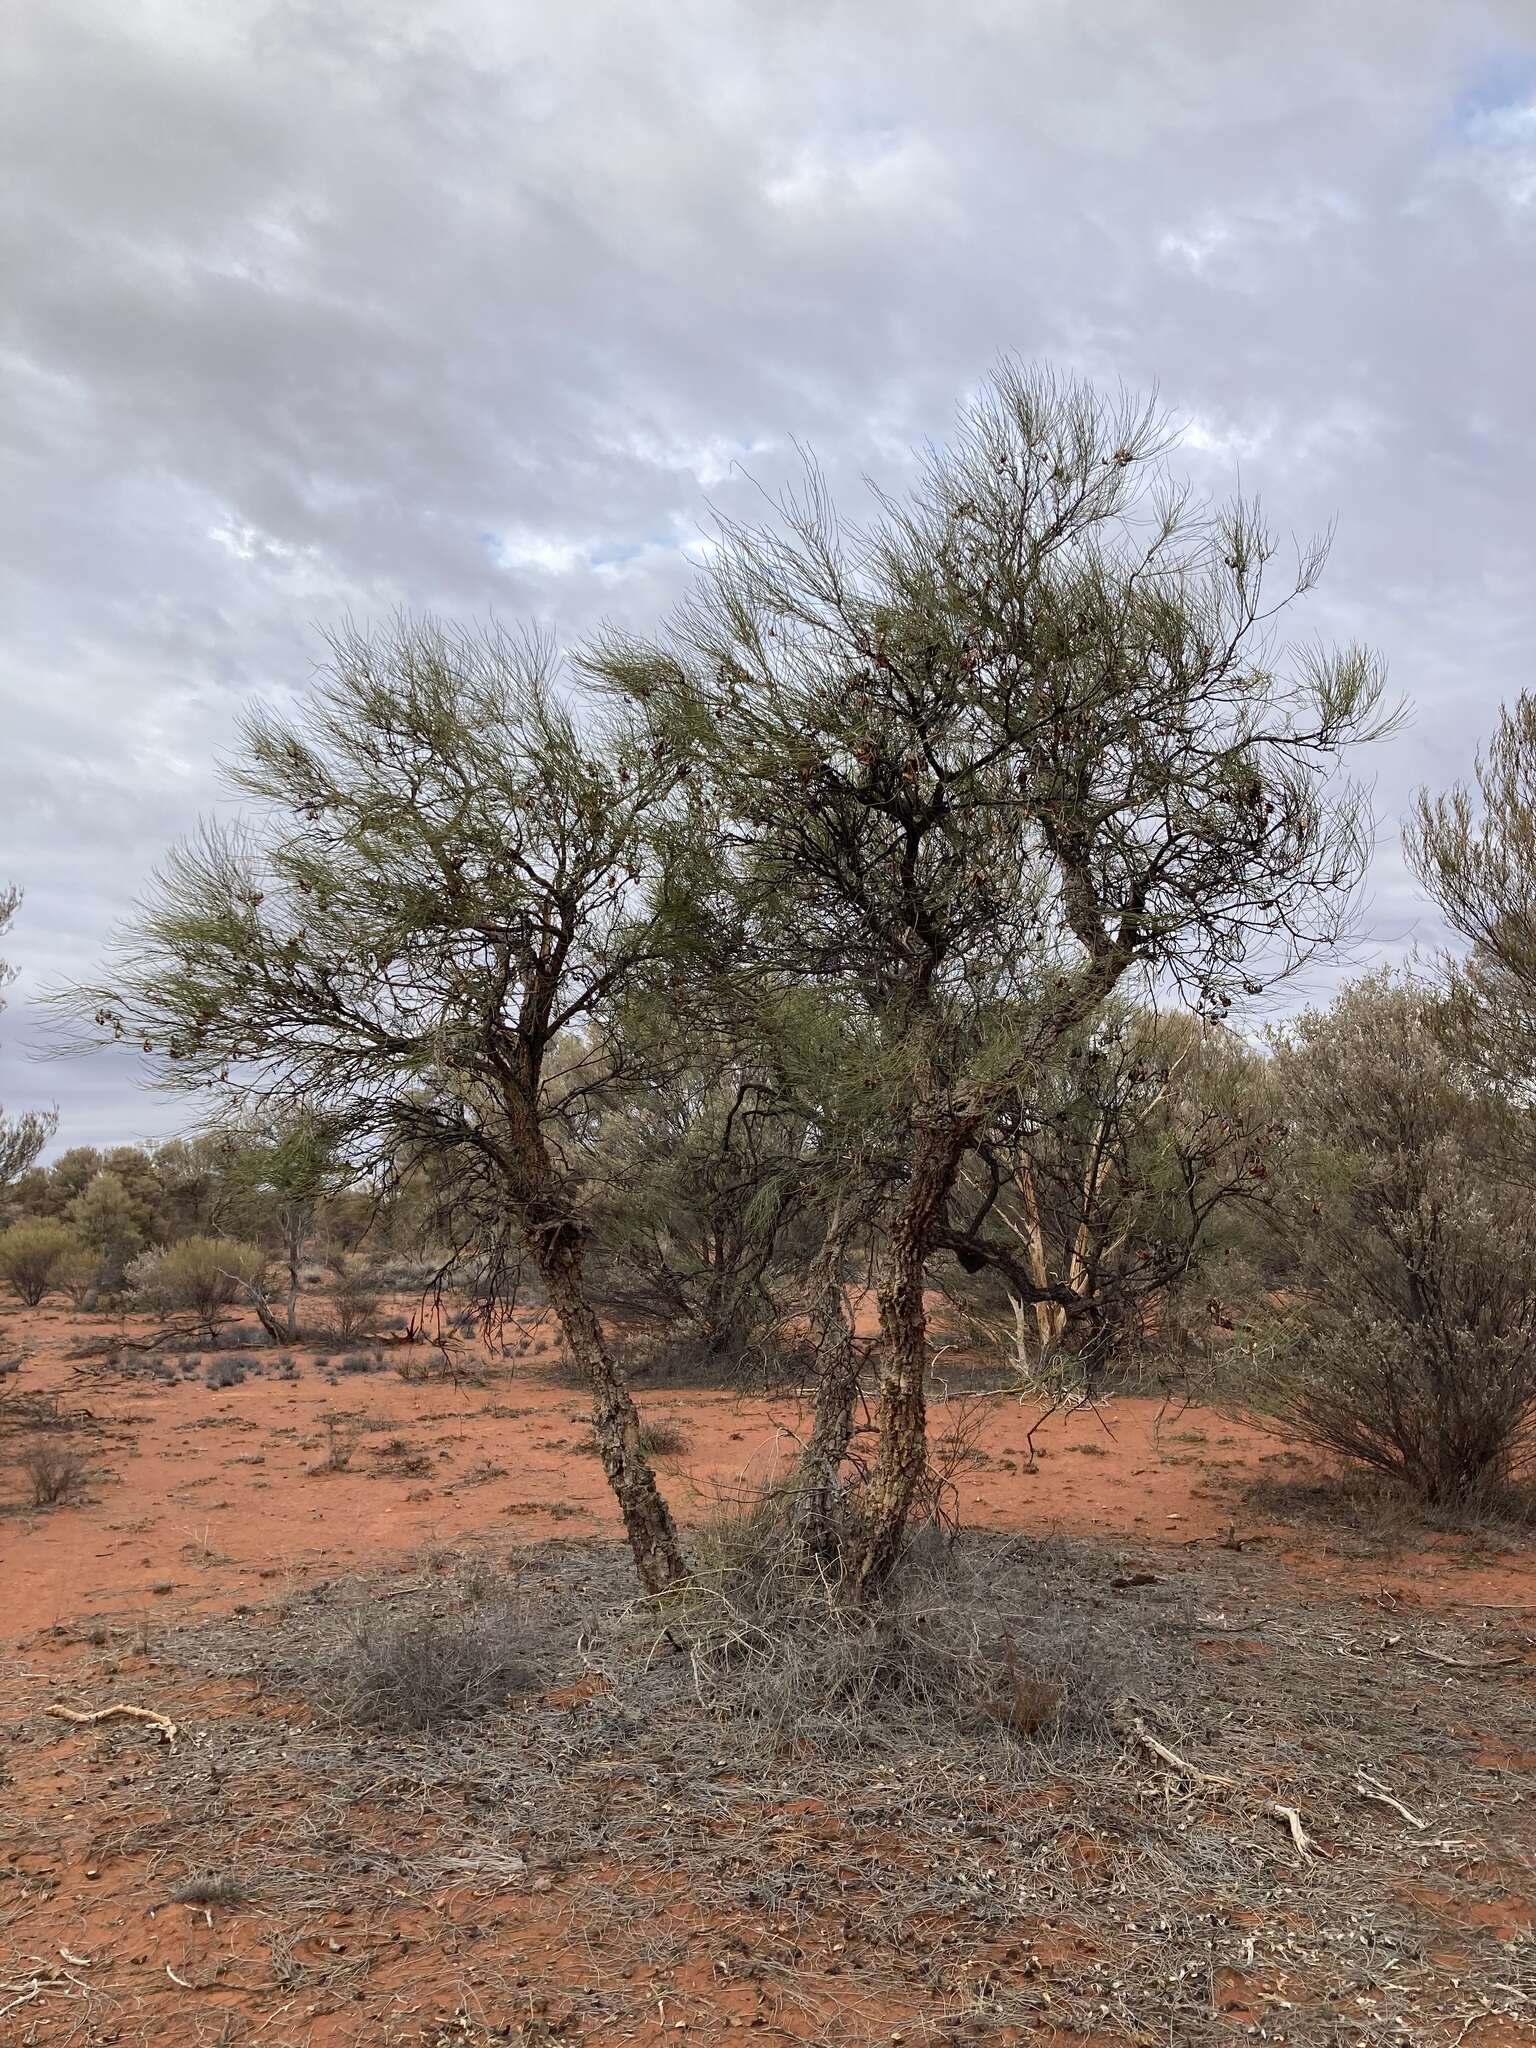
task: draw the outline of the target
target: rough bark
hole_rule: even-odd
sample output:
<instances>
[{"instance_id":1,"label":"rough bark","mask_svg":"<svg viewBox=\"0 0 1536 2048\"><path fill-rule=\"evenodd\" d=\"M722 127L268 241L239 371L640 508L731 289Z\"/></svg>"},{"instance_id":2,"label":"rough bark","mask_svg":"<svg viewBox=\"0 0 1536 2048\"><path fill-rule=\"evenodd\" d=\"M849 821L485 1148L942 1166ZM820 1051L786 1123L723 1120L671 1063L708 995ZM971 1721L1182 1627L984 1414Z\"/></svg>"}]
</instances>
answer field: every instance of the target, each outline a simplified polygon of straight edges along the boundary
<instances>
[{"instance_id":1,"label":"rough bark","mask_svg":"<svg viewBox=\"0 0 1536 2048\"><path fill-rule=\"evenodd\" d=\"M797 1536L808 1557L826 1565L835 1559L840 1542L837 1515L841 1470L853 1433L853 1415L862 1364L846 1297L843 1274L844 1230L842 1211L835 1210L813 1273L811 1313L817 1352L817 1374L811 1430L796 1470L792 1513Z\"/></svg>"},{"instance_id":2,"label":"rough bark","mask_svg":"<svg viewBox=\"0 0 1536 2048\"><path fill-rule=\"evenodd\" d=\"M907 1522L927 1465L926 1415L927 1329L924 1284L934 1231L945 1211L973 1126L962 1119L922 1117L917 1122L907 1192L890 1221L878 1292L881 1333L881 1424L879 1444L868 1487L866 1523L851 1586L856 1598L876 1594L899 1557Z\"/></svg>"},{"instance_id":3,"label":"rough bark","mask_svg":"<svg viewBox=\"0 0 1536 2048\"><path fill-rule=\"evenodd\" d=\"M621 1512L641 1583L648 1593L660 1594L683 1579L686 1569L672 1517L639 1441L640 1417L629 1389L610 1351L582 1281L580 1234L569 1223L547 1233L534 1233L534 1254L548 1297L576 1363L588 1379L593 1394L593 1428L598 1451Z\"/></svg>"}]
</instances>

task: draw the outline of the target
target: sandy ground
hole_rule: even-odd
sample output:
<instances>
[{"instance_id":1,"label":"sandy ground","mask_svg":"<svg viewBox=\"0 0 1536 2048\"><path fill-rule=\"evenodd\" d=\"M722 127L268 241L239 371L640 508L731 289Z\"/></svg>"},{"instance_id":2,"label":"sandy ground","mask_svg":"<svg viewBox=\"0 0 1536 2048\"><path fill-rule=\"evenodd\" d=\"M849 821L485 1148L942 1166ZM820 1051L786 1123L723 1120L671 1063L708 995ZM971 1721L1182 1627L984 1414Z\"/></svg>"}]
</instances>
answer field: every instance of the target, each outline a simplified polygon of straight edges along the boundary
<instances>
[{"instance_id":1,"label":"sandy ground","mask_svg":"<svg viewBox=\"0 0 1536 2048\"><path fill-rule=\"evenodd\" d=\"M23 1473L0 1468L0 1708L13 1732L30 1731L1 1790L11 1825L0 1902L0 2042L293 2043L713 2039L747 2026L782 2040L961 2040L963 2034L930 2030L923 2001L878 2012L867 2032L827 2031L728 1984L718 1967L671 1973L678 2005L616 2035L583 2016L568 1960L573 1924L554 1883L401 1902L383 1950L373 1941L366 2011L353 2009L345 1959L356 1934L345 1899L306 1920L309 1995L284 2001L255 1990L262 1972L228 1914L144 1899L155 1857L115 1856L100 1824L107 1792L159 1767L154 1734L119 1723L85 1733L36 1720L47 1704L163 1703L152 1636L174 1622L241 1611L348 1574L466 1550L535 1556L547 1539L618 1540L618 1522L588 1438L581 1393L557 1381L554 1340L541 1332L491 1373L406 1382L397 1367L430 1355L385 1346L382 1371L342 1374L297 1351L298 1377L278 1377L269 1357L238 1386L121 1373L70 1350L124 1328L48 1308L0 1314L0 1352L18 1345L29 1355L0 1397L54 1396L90 1469L81 1499L43 1512L28 1507ZM1536 1625L1536 1565L1527 1546L1443 1535L1383 1544L1315 1522L1279 1524L1243 1504L1253 1480L1295 1471L1295 1454L1240 1420L1130 1397L1053 1421L1028 1444L1035 1411L1008 1397L935 1403L934 1436L952 1460L953 1510L968 1528L1089 1537L1191 1571L1223 1559L1401 1626L1402 1615L1450 1617L1464 1636ZM792 1455L798 1418L791 1405L711 1393L643 1393L647 1417L676 1423L687 1448L661 1462L666 1488L687 1525L776 1472ZM530 2008L495 2031L469 2001L477 1960L510 1941L527 1953ZM111 1957L160 1985L161 2006L91 1997ZM1493 1889L1479 1908L1498 1937L1530 1943L1531 1904ZM434 2017L385 2022L426 1971L443 1977ZM176 1714L217 1717L234 1699L228 1687L181 1684ZM1526 1746L1501 1733L1490 1765L1520 1774L1536 1763L1536 1718ZM1461 2038L1491 2048L1536 2032L1506 2018L1470 2023ZM656 1876L653 1909L663 1920L687 1911ZM985 2039L1086 2040L1042 2025ZM1257 2007L1231 2002L1233 2038L1258 2028ZM836 1819L810 1811L796 1823L823 1836ZM1291 2039L1273 2008L1266 2039Z\"/></svg>"}]
</instances>

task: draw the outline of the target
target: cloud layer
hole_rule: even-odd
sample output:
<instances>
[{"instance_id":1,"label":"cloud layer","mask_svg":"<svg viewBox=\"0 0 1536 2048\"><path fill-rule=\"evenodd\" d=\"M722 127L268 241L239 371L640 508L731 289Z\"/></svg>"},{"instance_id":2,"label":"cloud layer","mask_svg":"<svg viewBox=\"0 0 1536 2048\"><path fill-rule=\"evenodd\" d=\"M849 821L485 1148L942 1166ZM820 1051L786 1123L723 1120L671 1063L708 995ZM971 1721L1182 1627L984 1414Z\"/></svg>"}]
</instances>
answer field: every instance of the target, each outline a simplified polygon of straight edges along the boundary
<instances>
[{"instance_id":1,"label":"cloud layer","mask_svg":"<svg viewBox=\"0 0 1536 2048\"><path fill-rule=\"evenodd\" d=\"M1533 578L1536 283L1536 19L1527 0L1303 0L1285 11L1181 0L1090 9L1076 0L823 1L595 0L583 7L341 0L21 0L0 55L1 519L0 873L29 892L10 949L24 973L3 1026L0 1102L61 1098L67 1143L163 1131L186 1113L138 1091L122 1061L40 1069L24 1058L30 993L89 965L163 847L216 799L213 760L248 697L303 688L320 622L407 606L541 618L572 639L604 616L642 624L679 589L710 500L729 505L793 467L792 436L812 444L841 494L902 471L1003 349L1160 391L1188 428L1187 462L1203 484L1256 488L1284 530L1338 523L1332 566L1307 625L1379 644L1417 716L1375 764L1383 840L1367 912L1368 958L1435 935L1401 868L1396 823L1414 783L1462 774L1500 699L1536 679Z\"/></svg>"}]
</instances>

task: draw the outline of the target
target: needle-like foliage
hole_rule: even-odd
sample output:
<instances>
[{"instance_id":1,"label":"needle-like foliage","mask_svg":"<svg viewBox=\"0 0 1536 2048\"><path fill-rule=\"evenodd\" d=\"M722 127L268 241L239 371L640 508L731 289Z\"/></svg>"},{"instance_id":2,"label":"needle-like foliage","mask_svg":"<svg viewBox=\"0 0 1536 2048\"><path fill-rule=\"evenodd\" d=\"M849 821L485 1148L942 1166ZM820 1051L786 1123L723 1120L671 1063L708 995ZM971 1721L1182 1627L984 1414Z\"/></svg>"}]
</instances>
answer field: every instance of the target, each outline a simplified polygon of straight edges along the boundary
<instances>
[{"instance_id":1,"label":"needle-like foliage","mask_svg":"<svg viewBox=\"0 0 1536 2048\"><path fill-rule=\"evenodd\" d=\"M228 779L257 809L236 827L209 825L170 855L100 988L77 993L101 1035L136 1040L161 1083L223 1097L231 1113L273 1126L318 1117L356 1164L427 1164L475 1197L489 1229L504 1226L533 1259L574 1355L594 1385L597 1437L646 1586L662 1587L682 1569L674 1531L639 1442L634 1408L589 1301L581 1270L588 1231L568 1139L588 1097L619 1064L609 1027L623 985L657 956L668 891L649 851L649 823L677 780L671 753L612 714L580 725L565 701L552 649L541 640L402 620L374 636L350 629L332 639L328 666L295 717L260 708L246 718Z\"/></svg>"},{"instance_id":2,"label":"needle-like foliage","mask_svg":"<svg viewBox=\"0 0 1536 2048\"><path fill-rule=\"evenodd\" d=\"M817 472L765 527L725 522L697 593L660 641L606 640L590 659L606 686L643 710L658 740L690 754L700 814L717 825L723 850L714 899L763 975L818 984L871 1021L873 1054L864 1078L884 1111L892 1164L880 1230L883 1424L858 1583L875 1584L890 1568L924 1468L925 1270L967 1150L1129 975L1219 1015L1334 939L1367 851L1360 797L1336 778L1341 756L1380 725L1381 668L1365 650L1278 645L1276 618L1320 573L1325 548L1311 546L1278 593L1268 587L1276 546L1253 505L1204 508L1167 475L1168 428L1151 406L1109 402L1085 386L1004 364L904 499L881 498L869 525L841 521Z\"/></svg>"}]
</instances>

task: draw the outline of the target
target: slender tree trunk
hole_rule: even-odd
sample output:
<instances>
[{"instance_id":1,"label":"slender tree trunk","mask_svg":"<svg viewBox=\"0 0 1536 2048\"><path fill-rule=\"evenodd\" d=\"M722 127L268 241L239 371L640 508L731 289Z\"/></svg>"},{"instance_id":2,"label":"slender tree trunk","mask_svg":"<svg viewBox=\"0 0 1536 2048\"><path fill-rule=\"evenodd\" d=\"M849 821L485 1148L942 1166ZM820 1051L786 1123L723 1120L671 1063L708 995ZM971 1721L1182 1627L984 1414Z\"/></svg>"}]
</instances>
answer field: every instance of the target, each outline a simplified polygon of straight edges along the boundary
<instances>
[{"instance_id":1,"label":"slender tree trunk","mask_svg":"<svg viewBox=\"0 0 1536 2048\"><path fill-rule=\"evenodd\" d=\"M648 1593L659 1594L687 1576L674 1522L640 1443L640 1417L623 1372L611 1353L586 1288L582 1262L587 1231L572 1215L561 1177L552 1161L538 1120L536 1084L532 1081L505 1091L509 1143L506 1162L521 1229L573 1358L592 1388L595 1443L622 1516L641 1584Z\"/></svg>"},{"instance_id":2,"label":"slender tree trunk","mask_svg":"<svg viewBox=\"0 0 1536 2048\"><path fill-rule=\"evenodd\" d=\"M851 1440L861 1361L846 1298L843 1271L845 1228L841 1205L835 1208L812 1274L811 1318L817 1353L817 1371L812 1427L796 1469L792 1513L797 1534L808 1557L829 1564L838 1551L837 1505L841 1470Z\"/></svg>"},{"instance_id":3,"label":"slender tree trunk","mask_svg":"<svg viewBox=\"0 0 1536 2048\"><path fill-rule=\"evenodd\" d=\"M1025 1239L1030 1275L1036 1286L1043 1290L1049 1285L1049 1276L1033 1161L1026 1155L1021 1155L1015 1179L1025 1217ZM1059 1305L1042 1299L1033 1304L1042 1358L1061 1332L1066 1317Z\"/></svg>"},{"instance_id":4,"label":"slender tree trunk","mask_svg":"<svg viewBox=\"0 0 1536 2048\"><path fill-rule=\"evenodd\" d=\"M652 1467L640 1447L640 1417L627 1383L610 1351L582 1280L580 1239L570 1226L534 1242L535 1256L546 1291L576 1363L585 1374L592 1388L594 1434L599 1454L622 1515L640 1580L647 1592L658 1594L681 1581L687 1572L672 1517L658 1487Z\"/></svg>"},{"instance_id":5,"label":"slender tree trunk","mask_svg":"<svg viewBox=\"0 0 1536 2048\"><path fill-rule=\"evenodd\" d=\"M301 1212L290 1212L287 1234L288 1276L287 1321L287 1341L294 1342L298 1332L298 1305L300 1289L300 1269L303 1235L303 1217Z\"/></svg>"},{"instance_id":6,"label":"slender tree trunk","mask_svg":"<svg viewBox=\"0 0 1536 2048\"><path fill-rule=\"evenodd\" d=\"M928 1116L917 1119L908 1189L890 1223L878 1295L881 1327L881 1432L869 1486L866 1528L853 1579L854 1594L861 1599L877 1592L899 1557L908 1518L925 1473L927 1461L926 1413L927 1327L924 1286L933 1230L944 1213L972 1128L966 1121Z\"/></svg>"}]
</instances>

